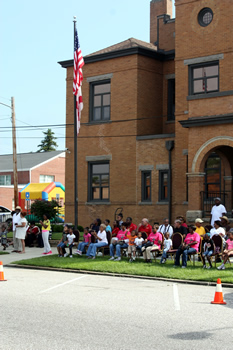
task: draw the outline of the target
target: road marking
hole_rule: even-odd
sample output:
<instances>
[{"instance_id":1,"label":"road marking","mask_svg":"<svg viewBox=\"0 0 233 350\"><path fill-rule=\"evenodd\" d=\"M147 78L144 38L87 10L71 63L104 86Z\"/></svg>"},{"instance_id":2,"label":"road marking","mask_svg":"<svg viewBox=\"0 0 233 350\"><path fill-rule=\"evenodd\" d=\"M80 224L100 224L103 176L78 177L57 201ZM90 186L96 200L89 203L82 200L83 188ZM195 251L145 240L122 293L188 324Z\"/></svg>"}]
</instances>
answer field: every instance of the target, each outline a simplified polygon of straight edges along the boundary
<instances>
[{"instance_id":1,"label":"road marking","mask_svg":"<svg viewBox=\"0 0 233 350\"><path fill-rule=\"evenodd\" d=\"M179 311L180 310L180 306L179 297L178 288L177 284L174 283L173 285L173 289L174 303L175 310Z\"/></svg>"},{"instance_id":2,"label":"road marking","mask_svg":"<svg viewBox=\"0 0 233 350\"><path fill-rule=\"evenodd\" d=\"M47 289L39 292L39 294L41 294L47 292L56 288L57 288L61 287L65 285L81 279L85 277L87 277L87 275L85 275L80 277L79 277L65 282L61 284L59 284L50 288Z\"/></svg>"}]
</instances>

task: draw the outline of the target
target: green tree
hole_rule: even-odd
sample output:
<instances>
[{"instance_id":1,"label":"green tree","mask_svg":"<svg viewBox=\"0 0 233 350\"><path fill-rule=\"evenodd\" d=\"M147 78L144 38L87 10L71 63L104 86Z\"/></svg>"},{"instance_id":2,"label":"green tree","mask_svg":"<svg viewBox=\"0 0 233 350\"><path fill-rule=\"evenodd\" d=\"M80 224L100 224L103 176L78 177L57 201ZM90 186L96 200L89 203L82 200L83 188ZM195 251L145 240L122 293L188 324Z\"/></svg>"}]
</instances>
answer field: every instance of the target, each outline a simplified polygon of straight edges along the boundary
<instances>
[{"instance_id":1,"label":"green tree","mask_svg":"<svg viewBox=\"0 0 233 350\"><path fill-rule=\"evenodd\" d=\"M43 215L46 214L47 214L49 218L54 218L59 214L59 210L61 207L58 203L58 202L54 200L50 201L40 200L35 200L31 205L31 213L36 216L41 220L43 220Z\"/></svg>"},{"instance_id":2,"label":"green tree","mask_svg":"<svg viewBox=\"0 0 233 350\"><path fill-rule=\"evenodd\" d=\"M42 143L37 146L41 148L37 151L40 152L47 152L54 151L57 149L54 147L58 147L57 143L55 142L56 138L55 136L54 138L54 131L53 133L51 129L46 130L48 131L43 132L43 133L45 136L43 140L40 142Z\"/></svg>"}]
</instances>

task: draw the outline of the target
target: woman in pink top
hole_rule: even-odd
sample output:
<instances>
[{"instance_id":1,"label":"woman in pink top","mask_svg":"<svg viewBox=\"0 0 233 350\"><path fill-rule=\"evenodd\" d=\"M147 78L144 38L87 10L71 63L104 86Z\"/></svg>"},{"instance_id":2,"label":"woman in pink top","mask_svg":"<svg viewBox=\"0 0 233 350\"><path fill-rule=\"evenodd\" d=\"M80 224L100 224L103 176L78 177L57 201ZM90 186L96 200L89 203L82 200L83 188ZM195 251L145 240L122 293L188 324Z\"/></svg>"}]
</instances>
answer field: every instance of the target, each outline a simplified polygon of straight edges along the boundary
<instances>
[{"instance_id":1,"label":"woman in pink top","mask_svg":"<svg viewBox=\"0 0 233 350\"><path fill-rule=\"evenodd\" d=\"M128 246L128 239L127 235L129 234L129 229L126 229L127 225L126 221L125 223L124 221L121 226L121 230L117 232L116 239L114 243L116 244L111 243L110 246L110 256L111 256L109 260L112 261L120 261L121 259L121 249L127 248ZM117 257L118 258L114 259L114 248L116 249L116 253Z\"/></svg>"},{"instance_id":2,"label":"woman in pink top","mask_svg":"<svg viewBox=\"0 0 233 350\"><path fill-rule=\"evenodd\" d=\"M174 266L180 266L180 257L182 254L182 268L186 268L188 255L189 254L197 253L199 248L200 240L200 236L199 234L195 232L196 227L192 225L191 224L188 228L189 232L186 236L186 237L183 244L182 245L177 251L176 253L175 264Z\"/></svg>"},{"instance_id":3,"label":"woman in pink top","mask_svg":"<svg viewBox=\"0 0 233 350\"><path fill-rule=\"evenodd\" d=\"M161 233L158 232L159 225L154 225L153 232L149 234L148 238L146 239L144 245L141 250L143 253L143 257L146 263L151 263L151 251L159 250L161 247L162 241L162 237Z\"/></svg>"},{"instance_id":4,"label":"woman in pink top","mask_svg":"<svg viewBox=\"0 0 233 350\"><path fill-rule=\"evenodd\" d=\"M230 256L233 256L233 228L231 228L228 233L228 240L226 242L226 248L222 254L223 259L223 263L216 269L220 270L224 270L225 269L225 265Z\"/></svg>"}]
</instances>

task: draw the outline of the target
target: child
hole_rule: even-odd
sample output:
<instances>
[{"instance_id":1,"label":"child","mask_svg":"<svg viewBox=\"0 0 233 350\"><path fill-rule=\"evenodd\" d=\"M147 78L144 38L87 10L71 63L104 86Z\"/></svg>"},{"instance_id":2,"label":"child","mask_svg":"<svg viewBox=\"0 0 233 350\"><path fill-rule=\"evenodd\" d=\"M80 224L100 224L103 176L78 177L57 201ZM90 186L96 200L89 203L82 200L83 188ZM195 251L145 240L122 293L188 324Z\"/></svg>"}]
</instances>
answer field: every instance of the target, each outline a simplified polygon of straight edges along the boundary
<instances>
[{"instance_id":1,"label":"child","mask_svg":"<svg viewBox=\"0 0 233 350\"><path fill-rule=\"evenodd\" d=\"M74 241L74 240L76 237L73 232L73 228L71 228L73 227L69 228L69 235L68 233L67 238L68 243L67 245L69 248L70 254L70 258L72 258L72 248L74 244L73 245Z\"/></svg>"},{"instance_id":2,"label":"child","mask_svg":"<svg viewBox=\"0 0 233 350\"><path fill-rule=\"evenodd\" d=\"M206 233L203 238L204 246L204 251L201 256L203 264L203 268L207 268L205 262L205 258L206 256L209 263L209 265L208 269L212 268L211 257L214 251L214 243L212 239L211 239L207 233Z\"/></svg>"},{"instance_id":3,"label":"child","mask_svg":"<svg viewBox=\"0 0 233 350\"><path fill-rule=\"evenodd\" d=\"M160 263L161 264L166 262L167 254L167 253L171 248L172 250L172 239L171 241L169 232L166 232L164 235L164 246L163 253L161 258Z\"/></svg>"},{"instance_id":4,"label":"child","mask_svg":"<svg viewBox=\"0 0 233 350\"><path fill-rule=\"evenodd\" d=\"M130 258L129 262L131 262L135 261L136 249L135 239L137 238L137 234L136 230L132 230L132 231L128 236L129 241L128 250L128 255ZM133 252L133 256L132 258L132 254Z\"/></svg>"},{"instance_id":5,"label":"child","mask_svg":"<svg viewBox=\"0 0 233 350\"><path fill-rule=\"evenodd\" d=\"M225 270L225 265L229 257L233 256L233 229L232 227L228 233L228 240L226 242L226 248L222 254L223 260L223 262L221 266L217 267L218 270Z\"/></svg>"},{"instance_id":6,"label":"child","mask_svg":"<svg viewBox=\"0 0 233 350\"><path fill-rule=\"evenodd\" d=\"M112 229L110 225L110 220L106 219L104 222L104 223L106 226L106 233L108 230L111 234L112 233Z\"/></svg>"},{"instance_id":7,"label":"child","mask_svg":"<svg viewBox=\"0 0 233 350\"><path fill-rule=\"evenodd\" d=\"M3 224L2 226L1 239L1 243L3 247L3 250L6 250L7 245L8 247L7 240L7 229L6 225Z\"/></svg>"},{"instance_id":8,"label":"child","mask_svg":"<svg viewBox=\"0 0 233 350\"><path fill-rule=\"evenodd\" d=\"M140 232L139 231L135 240L136 250L138 249L140 252L141 254L142 243L143 245L144 239L142 237L142 233Z\"/></svg>"},{"instance_id":9,"label":"child","mask_svg":"<svg viewBox=\"0 0 233 350\"><path fill-rule=\"evenodd\" d=\"M83 252L85 255L85 249L86 245L88 247L91 242L91 234L89 233L89 229L87 226L84 230L83 238L83 242L80 242L78 245L78 247L75 253L75 254L82 255Z\"/></svg>"},{"instance_id":10,"label":"child","mask_svg":"<svg viewBox=\"0 0 233 350\"><path fill-rule=\"evenodd\" d=\"M64 228L62 237L57 246L58 253L58 257L65 257L67 256L65 248L67 243L68 226L69 225L65 225Z\"/></svg>"}]
</instances>

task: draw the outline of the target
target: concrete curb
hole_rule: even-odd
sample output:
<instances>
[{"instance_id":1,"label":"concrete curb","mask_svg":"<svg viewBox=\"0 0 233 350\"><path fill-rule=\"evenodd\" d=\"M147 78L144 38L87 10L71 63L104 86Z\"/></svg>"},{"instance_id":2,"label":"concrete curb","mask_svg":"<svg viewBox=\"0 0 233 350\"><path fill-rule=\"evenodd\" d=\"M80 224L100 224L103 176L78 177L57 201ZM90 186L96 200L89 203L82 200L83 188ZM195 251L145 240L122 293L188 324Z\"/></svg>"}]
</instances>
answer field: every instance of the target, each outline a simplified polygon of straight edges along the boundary
<instances>
[{"instance_id":1,"label":"concrete curb","mask_svg":"<svg viewBox=\"0 0 233 350\"><path fill-rule=\"evenodd\" d=\"M141 279L159 281L169 282L173 283L186 284L202 286L216 286L216 282L201 281L183 280L173 279L158 277L135 275L122 274L106 272L101 272L85 270L71 269L67 269L48 267L34 266L26 265L8 264L7 264L3 266L6 267L12 267L17 268L37 270L52 271L71 273L89 274L91 275L110 276L115 277L128 278ZM229 288L233 288L233 284L227 283L222 283L222 287Z\"/></svg>"}]
</instances>

